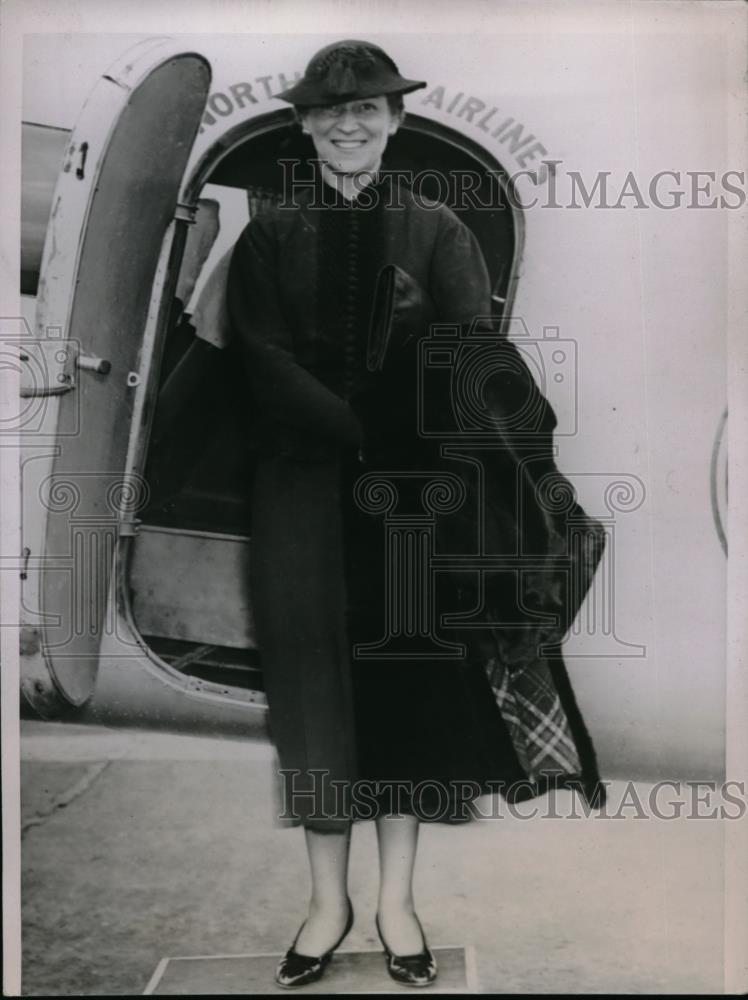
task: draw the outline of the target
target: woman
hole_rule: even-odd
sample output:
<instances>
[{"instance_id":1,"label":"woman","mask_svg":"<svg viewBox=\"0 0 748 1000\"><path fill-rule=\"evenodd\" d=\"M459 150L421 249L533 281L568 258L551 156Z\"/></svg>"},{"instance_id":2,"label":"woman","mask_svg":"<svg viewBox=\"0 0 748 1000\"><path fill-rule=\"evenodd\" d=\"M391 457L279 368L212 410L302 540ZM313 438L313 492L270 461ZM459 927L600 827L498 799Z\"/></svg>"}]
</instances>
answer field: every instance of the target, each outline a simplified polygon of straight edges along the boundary
<instances>
[{"instance_id":1,"label":"woman","mask_svg":"<svg viewBox=\"0 0 748 1000\"><path fill-rule=\"evenodd\" d=\"M319 168L312 183L292 183L283 202L253 219L240 237L232 257L227 294L230 317L243 350L262 425L253 503L252 597L274 740L285 775L285 809L305 829L312 883L308 917L278 967L279 986L300 986L317 980L354 921L346 884L351 819L375 818L379 847L380 881L376 924L392 978L419 987L433 982L438 970L415 911L412 884L420 819L458 819L454 788L469 781L473 797L496 783L526 778L478 656L438 656L454 635L425 636L426 650L413 657L381 649L389 591L382 519L372 512L371 475L387 473L403 505L421 502L425 471L444 466L437 447L418 433L417 339L427 332L429 318L467 329L474 317L491 314L489 279L477 240L447 207L422 200L382 168L384 149L404 117L402 96L427 84L403 78L392 60L378 46L345 40L316 52L299 83L278 96L295 106L297 121L314 146ZM378 317L384 278L393 274L404 318L399 327ZM473 608L457 575L436 594L440 608ZM441 523L442 538L460 535L460 511ZM449 403L442 388L423 404L440 414ZM433 808L445 788L449 809Z\"/></svg>"}]
</instances>

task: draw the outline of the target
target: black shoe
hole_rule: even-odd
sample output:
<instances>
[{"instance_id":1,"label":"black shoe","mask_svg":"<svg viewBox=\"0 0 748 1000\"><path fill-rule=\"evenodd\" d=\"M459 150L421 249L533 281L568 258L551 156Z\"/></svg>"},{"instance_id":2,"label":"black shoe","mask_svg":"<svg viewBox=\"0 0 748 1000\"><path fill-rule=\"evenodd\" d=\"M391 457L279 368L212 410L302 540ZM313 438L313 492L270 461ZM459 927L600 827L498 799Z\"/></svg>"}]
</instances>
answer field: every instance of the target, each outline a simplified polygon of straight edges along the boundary
<instances>
[{"instance_id":1,"label":"black shoe","mask_svg":"<svg viewBox=\"0 0 748 1000\"><path fill-rule=\"evenodd\" d=\"M388 974L397 982L404 985L419 987L431 985L436 979L438 970L436 961L432 953L428 948L420 922L416 915L423 941L423 950L419 953L411 955L399 956L392 953L382 935L377 913L375 920L378 935L386 953Z\"/></svg>"},{"instance_id":2,"label":"black shoe","mask_svg":"<svg viewBox=\"0 0 748 1000\"><path fill-rule=\"evenodd\" d=\"M307 985L320 979L329 963L334 951L338 948L351 929L354 919L353 907L350 898L348 899L349 911L348 918L343 933L335 944L320 957L302 955L295 951L295 945L306 922L300 928L293 943L279 963L275 978L278 985L285 988L293 988Z\"/></svg>"}]
</instances>

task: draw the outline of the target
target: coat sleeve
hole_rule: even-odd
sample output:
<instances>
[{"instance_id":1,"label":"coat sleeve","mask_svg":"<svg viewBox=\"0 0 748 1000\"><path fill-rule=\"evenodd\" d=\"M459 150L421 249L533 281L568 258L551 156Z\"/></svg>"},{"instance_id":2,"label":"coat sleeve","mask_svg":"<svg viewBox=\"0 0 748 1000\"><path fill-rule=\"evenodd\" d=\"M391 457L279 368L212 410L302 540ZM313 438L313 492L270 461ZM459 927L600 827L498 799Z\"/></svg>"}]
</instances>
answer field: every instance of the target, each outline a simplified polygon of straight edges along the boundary
<instances>
[{"instance_id":1,"label":"coat sleeve","mask_svg":"<svg viewBox=\"0 0 748 1000\"><path fill-rule=\"evenodd\" d=\"M275 423L297 429L307 438L311 434L345 445L360 444L361 429L355 414L346 402L325 386L295 359L291 333L282 314L277 273L275 239L262 219L254 219L245 229L233 249L227 283L227 302L229 317L244 356L254 397L263 416Z\"/></svg>"},{"instance_id":2,"label":"coat sleeve","mask_svg":"<svg viewBox=\"0 0 748 1000\"><path fill-rule=\"evenodd\" d=\"M491 311L491 293L489 276L480 246L472 231L448 209L442 205L439 215L439 222L431 262L429 280L429 291L436 306L439 322L454 323L469 327L475 317L489 315Z\"/></svg>"},{"instance_id":3,"label":"coat sleeve","mask_svg":"<svg viewBox=\"0 0 748 1000\"><path fill-rule=\"evenodd\" d=\"M468 359L470 350L478 352L481 360L480 366L471 365L474 371L481 376L481 397L495 425L511 437L516 432L521 436L552 431L557 422L551 407L534 378L528 362L535 345L530 343L521 348L501 333L491 298L490 280L484 258L476 237L451 211L445 210L441 217L432 259L430 275L431 294L437 305L438 321L458 325L465 344L463 358ZM471 335L479 337L481 345L469 345Z\"/></svg>"}]
</instances>

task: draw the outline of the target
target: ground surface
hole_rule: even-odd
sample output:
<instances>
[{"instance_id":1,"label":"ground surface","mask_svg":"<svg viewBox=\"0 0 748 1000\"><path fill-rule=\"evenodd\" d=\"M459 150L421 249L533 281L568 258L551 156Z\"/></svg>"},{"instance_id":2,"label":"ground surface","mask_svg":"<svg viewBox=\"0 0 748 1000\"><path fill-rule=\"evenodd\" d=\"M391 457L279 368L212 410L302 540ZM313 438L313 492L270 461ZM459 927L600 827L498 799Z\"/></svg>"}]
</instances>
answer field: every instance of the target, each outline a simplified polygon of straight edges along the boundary
<instances>
[{"instance_id":1,"label":"ground surface","mask_svg":"<svg viewBox=\"0 0 748 1000\"><path fill-rule=\"evenodd\" d=\"M25 721L22 746L24 991L26 995L142 994L163 957L280 953L286 949L304 914L307 879L302 832L274 827L270 751L265 743L167 735ZM598 818L524 820L503 811L502 817L453 827L438 824L422 827L417 878L418 908L432 946L473 946L479 990L486 992L714 993L722 990L722 824L717 820L655 820ZM373 824L364 822L354 829L350 882L357 920L345 946L350 951L375 949L376 848ZM390 986L382 964L363 960L361 990L387 991ZM643 798L650 786L637 785Z\"/></svg>"}]
</instances>

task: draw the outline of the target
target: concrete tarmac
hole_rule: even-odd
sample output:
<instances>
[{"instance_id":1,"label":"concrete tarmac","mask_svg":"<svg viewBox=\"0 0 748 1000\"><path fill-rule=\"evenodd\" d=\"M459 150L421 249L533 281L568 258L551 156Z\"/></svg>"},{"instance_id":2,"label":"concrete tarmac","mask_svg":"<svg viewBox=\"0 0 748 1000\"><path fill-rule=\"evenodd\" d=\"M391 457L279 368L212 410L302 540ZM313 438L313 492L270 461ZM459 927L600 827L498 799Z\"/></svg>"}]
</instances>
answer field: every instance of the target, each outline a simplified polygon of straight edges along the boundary
<instances>
[{"instance_id":1,"label":"concrete tarmac","mask_svg":"<svg viewBox=\"0 0 748 1000\"><path fill-rule=\"evenodd\" d=\"M23 995L48 996L141 994L164 957L281 953L287 948L304 916L308 881L302 830L278 828L273 822L272 750L267 743L24 721L22 735ZM458 826L422 825L416 883L418 910L432 946L472 946L479 992L596 993L718 993L722 991L724 819L637 819L638 806L623 808L624 783L612 784L607 816L565 817L574 805L569 791L523 804L517 812L541 811L534 819L510 814L502 800L493 806L497 816ZM375 825L360 822L353 831L350 888L357 920L345 945L346 951L379 949L374 924L377 882ZM388 979L382 964L367 963L361 992L400 992ZM645 804L653 786L638 782L634 794Z\"/></svg>"}]
</instances>

